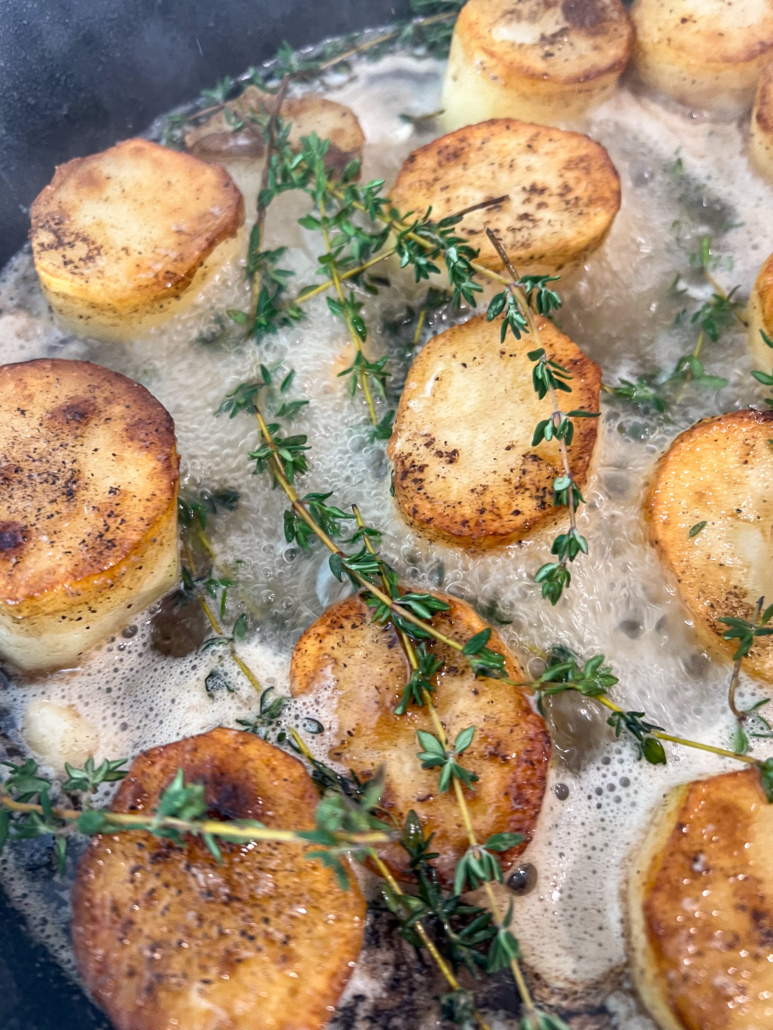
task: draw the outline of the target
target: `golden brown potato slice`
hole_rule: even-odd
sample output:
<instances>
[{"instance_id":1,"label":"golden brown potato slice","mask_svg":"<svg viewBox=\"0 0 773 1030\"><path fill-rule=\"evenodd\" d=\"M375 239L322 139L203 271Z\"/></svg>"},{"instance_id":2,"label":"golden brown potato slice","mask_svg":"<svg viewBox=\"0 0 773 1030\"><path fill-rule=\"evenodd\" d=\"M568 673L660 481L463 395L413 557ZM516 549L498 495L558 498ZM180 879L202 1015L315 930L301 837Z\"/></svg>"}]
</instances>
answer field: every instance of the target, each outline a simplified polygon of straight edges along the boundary
<instances>
[{"instance_id":1,"label":"golden brown potato slice","mask_svg":"<svg viewBox=\"0 0 773 1030\"><path fill-rule=\"evenodd\" d=\"M634 31L621 0L522 0L517 5L510 0L467 0L455 24L443 93L443 124L450 129L497 117L514 117L543 124L565 123L611 95L632 51Z\"/></svg>"},{"instance_id":2,"label":"golden brown potato slice","mask_svg":"<svg viewBox=\"0 0 773 1030\"><path fill-rule=\"evenodd\" d=\"M677 437L658 464L645 508L651 537L663 561L676 578L679 594L694 618L696 629L706 646L732 656L738 643L720 639L728 626L718 621L722 617L753 619L758 598L765 596L767 605L773 602L773 446L773 411L742 410L702 420ZM773 636L758 638L743 667L769 682L773 681ZM705 523L692 537L689 531Z\"/></svg>"},{"instance_id":3,"label":"golden brown potato slice","mask_svg":"<svg viewBox=\"0 0 773 1030\"><path fill-rule=\"evenodd\" d=\"M381 805L402 825L411 808L417 812L427 832L433 832L432 850L440 853L435 863L444 885L452 884L455 865L467 848L467 838L454 792L438 794L438 771L421 769L416 729L435 730L425 708L412 707L401 717L394 712L411 671L393 626L379 627L372 622L373 611L356 595L329 607L300 637L291 660L291 690L294 696L312 693L334 697L336 725L328 746L330 758L365 779L384 764L388 773ZM462 764L480 776L473 793L468 792L470 812L479 841L499 832L518 832L530 839L539 813L546 782L550 743L544 722L532 709L524 692L497 680L473 677L466 659L447 645L432 643L433 653L445 663L437 679L434 701L447 737L452 741L464 727L477 727L472 746L464 752ZM449 638L463 643L487 626L467 604L449 596L439 595L451 608L435 616L432 624ZM398 844L382 848L381 855L399 878L408 879L408 855ZM488 645L505 656L508 677L522 680L523 672L495 632ZM521 846L503 854L505 863L513 859L521 850Z\"/></svg>"},{"instance_id":4,"label":"golden brown potato slice","mask_svg":"<svg viewBox=\"0 0 773 1030\"><path fill-rule=\"evenodd\" d=\"M31 208L31 239L35 266L45 295L62 320L78 334L124 340L184 307L212 275L238 254L244 211L242 197L227 172L190 156L142 139L130 139L100 153L59 165L52 181L37 197Z\"/></svg>"},{"instance_id":5,"label":"golden brown potato slice","mask_svg":"<svg viewBox=\"0 0 773 1030\"><path fill-rule=\"evenodd\" d=\"M248 86L238 98L225 104L229 116L223 109L192 128L185 136L185 145L190 152L203 160L223 165L238 172L238 162L245 161L251 165L260 164L265 152L265 140L257 122L268 117L266 102L273 99L255 86ZM292 125L288 140L295 149L300 149L300 139L315 133L322 140L331 140L326 157L326 166L340 172L354 159L361 159L365 138L356 115L349 107L315 95L310 94L302 97L285 99L281 108L281 117Z\"/></svg>"},{"instance_id":6,"label":"golden brown potato slice","mask_svg":"<svg viewBox=\"0 0 773 1030\"><path fill-rule=\"evenodd\" d=\"M751 117L749 151L753 163L759 172L769 180L773 180L773 62L769 61L764 67L758 83Z\"/></svg>"},{"instance_id":7,"label":"golden brown potato slice","mask_svg":"<svg viewBox=\"0 0 773 1030\"><path fill-rule=\"evenodd\" d=\"M533 389L528 352L539 347L571 373L572 394L566 394L565 410L598 411L601 369L549 320L537 317L539 339L534 341L528 333L516 342L510 333L500 344L500 320L489 322L481 314L432 338L413 361L399 405L387 451L394 464L395 497L401 514L421 535L468 547L491 547L520 540L537 528L567 515L553 506L553 480L562 474L559 449L555 440L531 446L537 422L550 416L552 407L549 396L540 401ZM573 475L581 489L587 481L597 436L597 418L578 418L569 452Z\"/></svg>"},{"instance_id":8,"label":"golden brown potato slice","mask_svg":"<svg viewBox=\"0 0 773 1030\"><path fill-rule=\"evenodd\" d=\"M762 331L773 341L773 255L771 255L762 266L756 280L750 297L748 309L749 317L749 345L756 365L765 372L769 372L773 366L773 349L766 344Z\"/></svg>"},{"instance_id":9,"label":"golden brown potato slice","mask_svg":"<svg viewBox=\"0 0 773 1030\"><path fill-rule=\"evenodd\" d=\"M748 1030L773 1026L773 851L773 807L766 801L756 770L747 769L679 787L668 796L635 860L629 891L630 942L635 985L646 1007L663 1030Z\"/></svg>"},{"instance_id":10,"label":"golden brown potato slice","mask_svg":"<svg viewBox=\"0 0 773 1030\"><path fill-rule=\"evenodd\" d=\"M456 230L480 250L479 263L498 271L503 263L485 234L486 225L496 233L519 273L550 274L580 262L601 245L620 206L620 178L605 149L584 135L502 118L462 128L416 150L406 159L390 192L391 200L402 213L414 211L423 216L429 206L436 221L490 199L505 196L510 198L499 205L465 214Z\"/></svg>"},{"instance_id":11,"label":"golden brown potato slice","mask_svg":"<svg viewBox=\"0 0 773 1030\"><path fill-rule=\"evenodd\" d=\"M360 952L366 905L355 883L343 892L330 869L304 857L305 847L282 843L222 844L223 861L219 865L200 840L187 838L183 847L142 832L95 836L81 861L73 893L73 944L83 980L118 1030L226 1030L314 1030L327 1023ZM270 827L313 829L317 793L301 762L253 735L221 728L151 750L136 758L113 803L114 811L151 811L180 768L187 783L201 783L213 818L258 820Z\"/></svg>"},{"instance_id":12,"label":"golden brown potato slice","mask_svg":"<svg viewBox=\"0 0 773 1030\"><path fill-rule=\"evenodd\" d=\"M44 359L0 366L0 653L27 671L76 664L83 653L110 634L118 632L146 606L170 589L179 579L177 540L178 459L172 417L145 388L124 376L88 362Z\"/></svg>"},{"instance_id":13,"label":"golden brown potato slice","mask_svg":"<svg viewBox=\"0 0 773 1030\"><path fill-rule=\"evenodd\" d=\"M735 116L747 110L751 105L761 71L773 53L773 3L769 0L634 0L630 13L636 30L635 65L639 74L648 85L684 104Z\"/></svg>"}]
</instances>

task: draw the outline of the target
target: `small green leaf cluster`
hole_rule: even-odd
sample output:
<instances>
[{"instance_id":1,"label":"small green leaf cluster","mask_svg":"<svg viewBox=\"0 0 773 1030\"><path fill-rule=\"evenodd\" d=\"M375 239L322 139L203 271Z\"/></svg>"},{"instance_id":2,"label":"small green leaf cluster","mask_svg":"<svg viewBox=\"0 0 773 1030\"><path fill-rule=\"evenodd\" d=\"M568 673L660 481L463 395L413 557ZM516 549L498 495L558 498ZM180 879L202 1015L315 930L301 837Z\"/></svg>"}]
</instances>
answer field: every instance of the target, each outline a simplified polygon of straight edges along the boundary
<instances>
[{"instance_id":1,"label":"small green leaf cluster","mask_svg":"<svg viewBox=\"0 0 773 1030\"><path fill-rule=\"evenodd\" d=\"M462 649L462 653L467 657L470 666L475 676L479 676L491 678L504 678L506 674L504 655L491 649L487 645L490 639L492 632L491 628L486 628L478 633L468 640Z\"/></svg>"},{"instance_id":2,"label":"small green leaf cluster","mask_svg":"<svg viewBox=\"0 0 773 1030\"><path fill-rule=\"evenodd\" d=\"M388 832L390 828L374 815L383 791L383 769L379 771L373 778L360 786L359 792L353 796L342 791L324 794L316 809L316 825L314 831L300 831L298 837L313 844L322 845L322 849L311 849L306 854L306 858L317 859L333 870L342 889L348 889L350 869L348 862L349 855L362 862L366 856L364 849L352 848L351 843L341 841L341 835L361 833L373 830Z\"/></svg>"},{"instance_id":3,"label":"small green leaf cluster","mask_svg":"<svg viewBox=\"0 0 773 1030\"><path fill-rule=\"evenodd\" d=\"M476 727L467 727L457 735L453 747L446 749L438 738L427 730L417 730L417 736L420 744L424 750L418 753L422 768L427 769L440 767L439 792L443 793L449 791L453 781L457 780L472 790L478 778L476 774L462 767L456 760L471 745Z\"/></svg>"},{"instance_id":4,"label":"small green leaf cluster","mask_svg":"<svg viewBox=\"0 0 773 1030\"><path fill-rule=\"evenodd\" d=\"M412 213L403 216L396 208L389 208L389 218L396 233L395 248L402 267L411 266L417 283L439 273L440 269L435 262L441 258L445 264L451 291L451 304L457 308L464 302L472 307L476 306L476 294L482 292L482 287L475 280L475 271L470 263L477 258L479 251L471 246L466 238L455 234L453 229L461 220L461 216L453 215L434 222L431 217L432 209L428 208L424 215L410 220Z\"/></svg>"},{"instance_id":5,"label":"small green leaf cluster","mask_svg":"<svg viewBox=\"0 0 773 1030\"><path fill-rule=\"evenodd\" d=\"M524 842L525 838L520 833L499 833L491 836L485 843L474 846L470 846L455 867L454 892L459 895L468 890L474 890L486 882L503 882L503 876L500 864L493 852L501 853L509 850Z\"/></svg>"},{"instance_id":6,"label":"small green leaf cluster","mask_svg":"<svg viewBox=\"0 0 773 1030\"><path fill-rule=\"evenodd\" d=\"M587 697L599 697L606 696L610 687L618 684L618 678L613 675L610 668L604 664L604 655L596 655L581 665L575 656L565 649L555 648L549 655L546 669L538 679L530 684L536 691L538 708L544 716L543 698L558 694L568 690L574 690Z\"/></svg>"},{"instance_id":7,"label":"small green leaf cluster","mask_svg":"<svg viewBox=\"0 0 773 1030\"><path fill-rule=\"evenodd\" d=\"M666 405L664 399L660 396L655 385L647 377L638 377L636 382L621 378L618 385L612 387L606 386L605 389L611 394L628 400L635 404L650 405L659 413L664 413Z\"/></svg>"},{"instance_id":8,"label":"small green leaf cluster","mask_svg":"<svg viewBox=\"0 0 773 1030\"><path fill-rule=\"evenodd\" d=\"M69 792L78 791L84 793L94 793L101 784L120 781L126 776L127 772L123 767L126 763L126 759L114 760L105 760L97 767L93 757L89 755L82 768L73 767L69 763L65 763L67 778L62 784L62 790Z\"/></svg>"},{"instance_id":9,"label":"small green leaf cluster","mask_svg":"<svg viewBox=\"0 0 773 1030\"><path fill-rule=\"evenodd\" d=\"M266 439L258 449L249 453L248 458L256 462L254 474L258 474L267 468L271 469L271 459L275 456L280 463L285 477L291 485L295 482L295 477L308 471L308 467L305 452L311 449L307 444L307 435L299 434L283 437L278 435L280 428L279 423L270 423L267 428L272 444Z\"/></svg>"},{"instance_id":10,"label":"small green leaf cluster","mask_svg":"<svg viewBox=\"0 0 773 1030\"><path fill-rule=\"evenodd\" d=\"M238 491L224 488L216 491L210 491L204 488L193 494L181 494L178 498L178 523L183 530L189 529L196 524L203 530L207 528L207 521L210 516L216 516L225 511L234 511L238 504L240 496Z\"/></svg>"},{"instance_id":11,"label":"small green leaf cluster","mask_svg":"<svg viewBox=\"0 0 773 1030\"><path fill-rule=\"evenodd\" d=\"M773 615L773 604L766 608L757 620L751 621L733 617L721 617L717 620L729 627L723 634L723 640L738 640L738 646L733 658L735 662L748 656L754 644L755 639L773 635L773 626L768 625Z\"/></svg>"},{"instance_id":12,"label":"small green leaf cluster","mask_svg":"<svg viewBox=\"0 0 773 1030\"><path fill-rule=\"evenodd\" d=\"M401 699L395 709L395 714L402 715L413 705L424 707L425 695L431 695L435 689L433 678L443 666L442 660L437 658L420 643L415 649L417 665L405 685Z\"/></svg>"},{"instance_id":13,"label":"small green leaf cluster","mask_svg":"<svg viewBox=\"0 0 773 1030\"><path fill-rule=\"evenodd\" d=\"M282 696L271 697L275 689L271 686L262 691L259 701L259 712L252 720L237 719L237 724L246 732L252 733L264 740L269 740L272 732L276 732L275 742L280 745L288 738L285 730L281 728L281 718L286 708L290 703L290 699Z\"/></svg>"},{"instance_id":14,"label":"small green leaf cluster","mask_svg":"<svg viewBox=\"0 0 773 1030\"><path fill-rule=\"evenodd\" d=\"M637 744L638 760L644 759L649 763L655 765L666 764L667 758L663 744L651 733L663 731L663 727L644 721L645 712L625 711L611 713L607 723L613 728L617 738L625 730L633 736Z\"/></svg>"},{"instance_id":15,"label":"small green leaf cluster","mask_svg":"<svg viewBox=\"0 0 773 1030\"><path fill-rule=\"evenodd\" d=\"M340 522L344 520L353 520L356 516L344 512L336 506L325 503L333 495L331 491L326 493L312 492L305 495L302 499L302 503L318 526L329 536L335 539L341 536ZM284 524L285 538L288 543L297 542L303 551L310 552L310 544L316 537L315 533L294 508L284 512Z\"/></svg>"}]
</instances>

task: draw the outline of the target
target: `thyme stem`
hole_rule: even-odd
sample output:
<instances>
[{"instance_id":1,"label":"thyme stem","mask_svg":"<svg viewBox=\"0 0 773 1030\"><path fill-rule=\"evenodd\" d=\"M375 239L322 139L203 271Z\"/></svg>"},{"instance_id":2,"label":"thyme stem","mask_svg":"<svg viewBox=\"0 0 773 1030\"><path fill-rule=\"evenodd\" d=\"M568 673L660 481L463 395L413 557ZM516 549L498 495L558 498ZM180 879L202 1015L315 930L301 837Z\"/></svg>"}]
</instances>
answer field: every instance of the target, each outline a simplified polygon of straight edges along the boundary
<instances>
[{"instance_id":1,"label":"thyme stem","mask_svg":"<svg viewBox=\"0 0 773 1030\"><path fill-rule=\"evenodd\" d=\"M333 255L328 228L325 223L325 207L323 199L320 195L318 202L322 222L321 230L327 254L331 257L330 265L331 279L334 285L338 299L344 311L344 316L350 337L358 354L362 354L362 346L360 338L352 322L351 317L346 308L346 303L337 263ZM378 421L369 385L364 370L360 369L357 375L360 386L363 391L373 425L377 425Z\"/></svg>"},{"instance_id":2,"label":"thyme stem","mask_svg":"<svg viewBox=\"0 0 773 1030\"><path fill-rule=\"evenodd\" d=\"M277 93L272 102L270 115L265 134L266 146L265 157L259 185L257 207L257 215L255 225L258 231L258 238L262 246L263 233L267 209L266 205L261 203L260 197L262 192L268 185L272 155L276 147L276 132L280 113L290 82L291 77L288 73L282 79ZM254 324L258 308L261 284L261 271L258 267L253 274L251 287L252 291L249 325Z\"/></svg>"},{"instance_id":3,"label":"thyme stem","mask_svg":"<svg viewBox=\"0 0 773 1030\"><path fill-rule=\"evenodd\" d=\"M741 667L744 655L739 655L734 664L728 691L728 704L732 713L739 722L743 723L747 717L747 713L740 711L737 707L735 698L740 676ZM755 612L754 625L756 626L759 622L764 603L764 595L758 599Z\"/></svg>"},{"instance_id":4,"label":"thyme stem","mask_svg":"<svg viewBox=\"0 0 773 1030\"><path fill-rule=\"evenodd\" d=\"M300 500L296 491L286 478L279 458L276 452L276 447L264 419L257 406L256 415L262 437L272 450L273 464L273 471L292 507L327 548L333 553L345 559L347 556L325 532L321 529ZM446 644L455 650L461 652L465 646L434 629L431 625L398 604L371 581L356 571L349 573L382 603L391 610L398 609L400 617L414 624L441 642Z\"/></svg>"},{"instance_id":5,"label":"thyme stem","mask_svg":"<svg viewBox=\"0 0 773 1030\"><path fill-rule=\"evenodd\" d=\"M210 820L200 820L190 821L170 816L155 816L139 813L119 813L107 810L100 810L106 822L118 827L141 830L158 829L167 829L198 834L206 834L244 841L255 841L260 840L309 845L297 831L281 829ZM359 846L387 843L391 840L390 835L376 830L357 833L339 833L339 842ZM7 795L0 784L0 803L12 811L47 815L40 804L15 801ZM67 822L77 823L83 811L53 807L48 813Z\"/></svg>"},{"instance_id":6,"label":"thyme stem","mask_svg":"<svg viewBox=\"0 0 773 1030\"><path fill-rule=\"evenodd\" d=\"M659 731L652 731L651 735L661 740L704 751L753 765L759 764L754 758L726 749L717 747ZM604 696L595 696L595 699L610 710L616 712L623 712L623 709Z\"/></svg>"},{"instance_id":7,"label":"thyme stem","mask_svg":"<svg viewBox=\"0 0 773 1030\"><path fill-rule=\"evenodd\" d=\"M262 693L262 686L258 678L237 653L233 639L229 639L228 644L231 657L258 694ZM208 602L200 591L197 595L200 604L215 634L219 637L225 638L223 631ZM195 563L189 541L183 537L183 546L185 557L190 569L192 576L195 580L196 572Z\"/></svg>"}]
</instances>

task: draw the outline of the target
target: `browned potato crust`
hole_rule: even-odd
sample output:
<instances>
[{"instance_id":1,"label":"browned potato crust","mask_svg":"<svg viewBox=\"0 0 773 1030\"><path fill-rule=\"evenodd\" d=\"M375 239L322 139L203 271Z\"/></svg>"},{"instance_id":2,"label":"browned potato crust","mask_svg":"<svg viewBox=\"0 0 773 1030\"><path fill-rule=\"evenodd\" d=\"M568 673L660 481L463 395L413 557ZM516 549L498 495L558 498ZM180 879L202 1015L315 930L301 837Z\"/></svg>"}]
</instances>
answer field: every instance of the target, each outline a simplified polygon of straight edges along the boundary
<instances>
[{"instance_id":1,"label":"browned potato crust","mask_svg":"<svg viewBox=\"0 0 773 1030\"><path fill-rule=\"evenodd\" d=\"M706 645L732 656L738 643L721 639L727 627L718 621L722 616L753 619L758 598L764 595L770 604L773 599L773 449L768 441L773 435L773 411L744 410L702 420L677 437L657 466L645 510L652 539L664 562L677 579L679 594L694 617L697 630ZM773 681L773 637L759 637L745 662L746 669L769 682ZM688 536L691 528L704 521L708 524L693 537Z\"/></svg>"},{"instance_id":2,"label":"browned potato crust","mask_svg":"<svg viewBox=\"0 0 773 1030\"><path fill-rule=\"evenodd\" d=\"M755 281L748 305L749 322L748 339L750 349L757 367L768 373L773 366L773 349L766 344L761 332L766 334L769 339L773 340L773 254L763 264Z\"/></svg>"},{"instance_id":3,"label":"browned potato crust","mask_svg":"<svg viewBox=\"0 0 773 1030\"><path fill-rule=\"evenodd\" d=\"M184 847L142 832L95 836L80 864L73 894L73 944L84 982L119 1030L158 1030L169 1027L193 1030L313 1030L327 1023L361 949L365 903L356 884L342 892L330 870L304 857L304 846L280 843L222 844L223 862L218 864L200 840L187 839ZM213 818L257 819L268 826L313 829L317 793L301 762L251 734L222 728L140 754L114 799L114 811L151 811L180 768L187 782L203 782Z\"/></svg>"},{"instance_id":4,"label":"browned potato crust","mask_svg":"<svg viewBox=\"0 0 773 1030\"><path fill-rule=\"evenodd\" d=\"M416 729L434 730L426 709L413 707L399 717L394 712L411 671L393 626L379 627L372 622L372 611L357 594L328 608L300 637L291 660L291 689L294 696L332 691L335 700L336 736L329 743L329 757L362 777L369 777L384 763L388 774L381 804L402 825L410 809L415 809L427 831L434 833L432 849L440 854L435 862L444 885L452 884L455 865L468 846L454 792L438 794L438 771L421 769ZM550 745L545 725L521 690L495 680L473 677L466 660L447 645L432 643L432 650L444 663L433 699L445 731L451 742L466 726L477 726L473 743L463 756L463 764L481 777L468 797L474 828L481 841L498 832L518 832L531 839L544 794ZM464 642L487 626L467 604L450 596L438 595L452 607L434 617L433 625L451 639ZM407 853L396 843L381 849L381 855L399 878L410 879ZM525 678L515 659L495 632L488 645L505 656L508 676L517 680ZM521 850L521 846L503 854L505 862L511 861Z\"/></svg>"},{"instance_id":5,"label":"browned potato crust","mask_svg":"<svg viewBox=\"0 0 773 1030\"><path fill-rule=\"evenodd\" d=\"M773 911L770 900L773 895L773 806L767 803L756 770L748 769L689 784L672 793L636 862L631 897L633 966L637 988L645 1004L665 1030L746 1030L770 1026L773 1019Z\"/></svg>"},{"instance_id":6,"label":"browned potato crust","mask_svg":"<svg viewBox=\"0 0 773 1030\"><path fill-rule=\"evenodd\" d=\"M242 198L226 170L143 139L130 139L98 154L72 160L57 168L52 182L38 195L31 208L31 241L36 270L47 298L60 315L80 331L119 338L127 325L171 310L171 302L186 291L207 259L224 240L235 236L245 218Z\"/></svg>"},{"instance_id":7,"label":"browned potato crust","mask_svg":"<svg viewBox=\"0 0 773 1030\"><path fill-rule=\"evenodd\" d=\"M488 322L481 314L432 338L413 362L401 397L388 450L395 467L395 497L402 516L419 532L428 537L468 547L491 547L520 540L539 526L556 520L552 484L561 471L559 448L555 440L531 446L535 426L552 412L549 396L540 401L532 388L530 351L539 346L572 374L569 408L598 412L601 369L547 319L538 318L539 339L535 342L528 334L516 342L510 333L500 344L501 321ZM587 480L597 436L597 418L576 419L575 435L569 451L573 474L581 489Z\"/></svg>"},{"instance_id":8,"label":"browned potato crust","mask_svg":"<svg viewBox=\"0 0 773 1030\"><path fill-rule=\"evenodd\" d=\"M648 85L685 104L735 115L747 110L751 104L759 75L773 52L773 3L769 0L635 0L630 11L636 32L635 63L638 72Z\"/></svg>"},{"instance_id":9,"label":"browned potato crust","mask_svg":"<svg viewBox=\"0 0 773 1030\"><path fill-rule=\"evenodd\" d=\"M248 86L238 98L227 103L226 107L242 125L237 128L229 122L224 111L218 111L205 121L193 127L185 136L185 145L190 152L205 161L228 164L236 160L262 158L265 152L265 143L263 135L253 118L265 119L268 115L266 108L267 95L254 86ZM350 161L361 158L365 140L360 124L353 111L348 106L312 94L302 97L284 99L281 110L281 117L292 124L288 142L298 150L301 138L315 133L321 139L331 141L325 160L326 166L341 172Z\"/></svg>"},{"instance_id":10,"label":"browned potato crust","mask_svg":"<svg viewBox=\"0 0 773 1030\"><path fill-rule=\"evenodd\" d=\"M467 0L455 24L443 94L444 122L450 129L494 117L516 117L550 125L576 117L611 94L630 57L634 36L632 25L621 0L527 0Z\"/></svg>"},{"instance_id":11,"label":"browned potato crust","mask_svg":"<svg viewBox=\"0 0 773 1030\"><path fill-rule=\"evenodd\" d=\"M0 652L26 668L43 668L72 661L101 637L116 631L178 580L176 516L179 465L172 417L143 386L118 373L87 362L41 359L0 367L0 473L3 489L0 495Z\"/></svg>"},{"instance_id":12,"label":"browned potato crust","mask_svg":"<svg viewBox=\"0 0 773 1030\"><path fill-rule=\"evenodd\" d=\"M461 128L414 151L404 162L389 197L402 214L412 210L423 216L429 206L436 221L486 200L509 196L501 205L467 213L456 230L480 250L479 262L496 271L502 269L502 261L485 234L486 225L495 231L519 273L552 273L583 260L601 245L620 206L620 178L605 149L584 135L522 122L511 118L500 118Z\"/></svg>"}]
</instances>

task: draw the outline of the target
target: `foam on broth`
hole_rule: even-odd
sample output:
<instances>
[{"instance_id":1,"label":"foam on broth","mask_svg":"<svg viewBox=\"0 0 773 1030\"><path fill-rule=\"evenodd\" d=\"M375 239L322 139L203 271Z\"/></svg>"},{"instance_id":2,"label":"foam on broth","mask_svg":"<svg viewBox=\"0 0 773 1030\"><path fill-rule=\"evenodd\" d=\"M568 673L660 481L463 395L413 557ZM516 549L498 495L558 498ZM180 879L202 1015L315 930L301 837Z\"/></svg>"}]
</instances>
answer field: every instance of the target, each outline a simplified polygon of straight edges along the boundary
<instances>
[{"instance_id":1,"label":"foam on broth","mask_svg":"<svg viewBox=\"0 0 773 1030\"><path fill-rule=\"evenodd\" d=\"M551 535L476 557L421 540L399 520L391 496L384 444L369 442L364 404L350 399L334 374L351 362L346 334L321 297L306 305L307 319L256 344L220 344L224 309L248 306L243 266L226 269L184 314L125 345L78 339L58 329L40 293L27 248L9 264L0 281L0 341L3 362L50 356L94 360L140 381L166 406L175 419L183 487L234 488L242 494L238 509L214 522L212 536L221 564L238 571L239 591L258 615L258 629L239 650L265 686L288 694L289 656L300 631L348 589L333 579L321 548L306 556L283 538L284 497L247 460L258 439L251 417L213 417L226 392L275 362L297 371L291 395L311 398L292 426L314 445L302 490L333 491L335 504L358 503L366 521L384 531L383 553L416 587L447 590L474 603L533 672L544 645L561 644L587 655L604 652L620 679L614 700L683 735L726 746L732 726L724 699L730 666L707 656L696 642L693 627L644 537L639 508L652 464L674 436L700 417L760 401L741 333L734 330L704 349L707 371L730 379L722 392L690 388L665 418L602 396L599 458L579 521L591 553L572 567L573 583L555 609L542 599L531 577L548 556ZM748 295L759 266L773 248L773 192L748 166L742 129L662 106L623 87L580 128L607 147L622 177L623 206L605 245L561 290L565 304L556 321L603 368L607 383L672 365L694 343L694 330L672 325L678 310L711 294L701 277L689 271L688 254L709 231L724 256L716 278ZM524 858L538 869L537 887L515 901L515 923L526 961L547 983L565 987L602 985L625 961L622 909L627 857L648 823L651 811L671 786L731 767L710 755L670 747L666 768L639 763L629 740L616 741L593 706L569 696L556 705L556 756L537 833ZM256 714L258 697L227 657L211 650L173 659L152 650L150 612L144 612L124 635L106 642L80 667L26 682L17 676L0 694L3 726L15 754L24 754L24 711L37 698L72 706L99 731L97 759L121 757ZM367 137L364 176L392 179L407 153L436 134L433 121L408 124L399 114L421 115L439 108L443 63L392 55L328 80L327 95L354 108ZM44 843L32 842L6 849L1 865L5 886L35 933L73 973L67 930L69 884L51 880ZM391 326L419 291L390 266L393 288L365 301L373 356L389 352L398 377L410 358L410 337ZM269 218L266 246L293 243L285 259L300 285L313 281L320 240L292 223L294 202L285 198ZM644 1030L652 1026L623 987L606 1002L615 1025ZM346 996L379 994L378 967L367 951ZM323 699L291 708L286 721L302 730L304 716L313 715L332 733L330 705ZM205 678L216 667L235 689L206 693ZM422 341L448 324L445 315L431 319ZM323 758L327 736L303 735ZM763 695L743 678L743 701ZM668 289L679 271L687 294ZM757 742L754 753L772 753L766 742Z\"/></svg>"}]
</instances>

